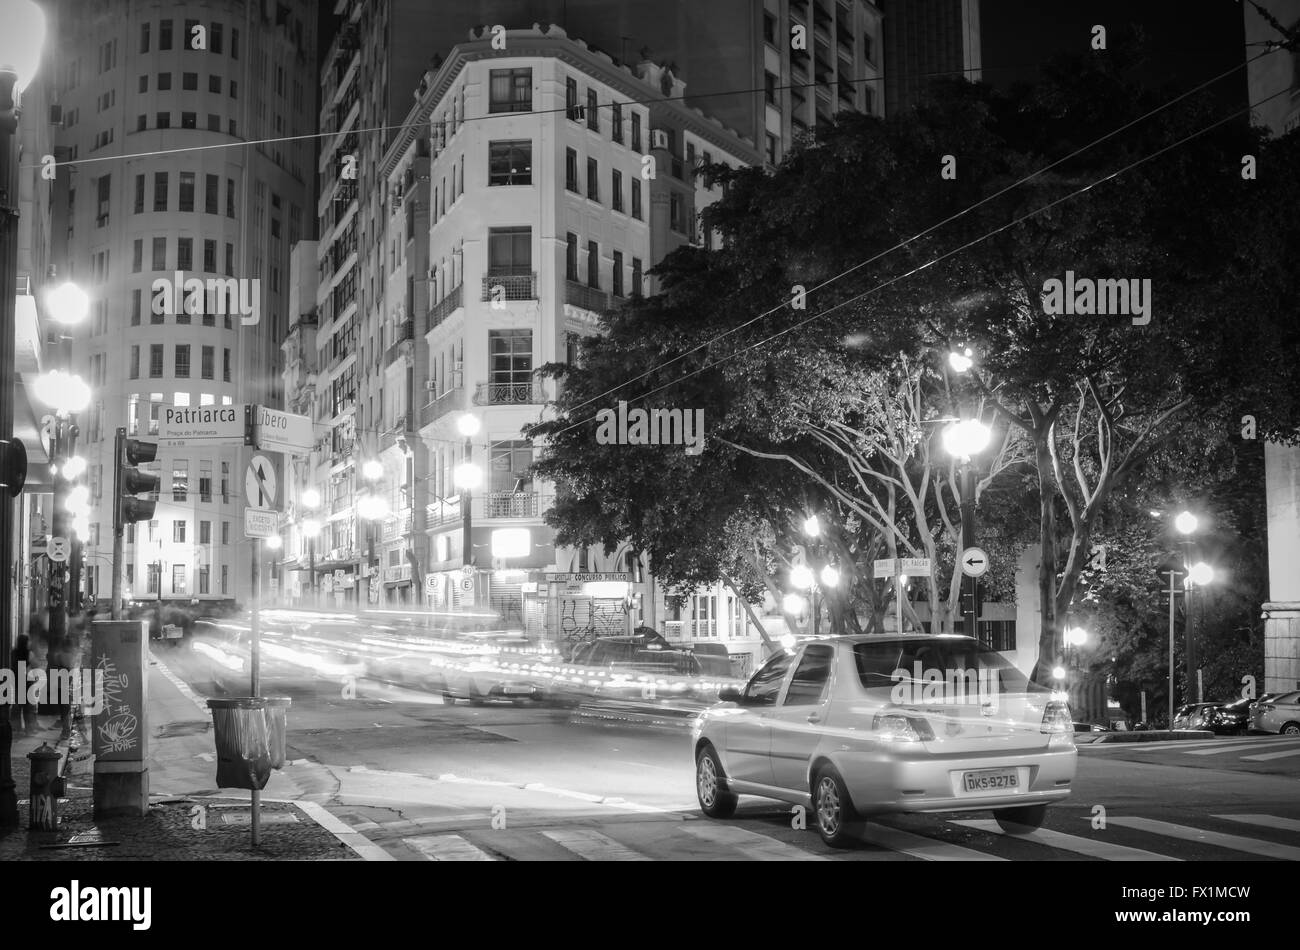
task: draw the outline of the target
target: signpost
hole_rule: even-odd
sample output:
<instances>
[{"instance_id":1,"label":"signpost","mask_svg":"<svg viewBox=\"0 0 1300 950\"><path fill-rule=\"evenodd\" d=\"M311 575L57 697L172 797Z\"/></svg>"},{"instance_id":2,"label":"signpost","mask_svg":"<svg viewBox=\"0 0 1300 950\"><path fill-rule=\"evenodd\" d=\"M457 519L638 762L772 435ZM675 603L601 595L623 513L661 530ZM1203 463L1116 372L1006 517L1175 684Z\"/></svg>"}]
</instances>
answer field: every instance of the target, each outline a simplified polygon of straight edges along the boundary
<instances>
[{"instance_id":1,"label":"signpost","mask_svg":"<svg viewBox=\"0 0 1300 950\"><path fill-rule=\"evenodd\" d=\"M246 406L241 405L191 407L187 406L162 406L158 434L160 448L182 448L196 446L244 445L246 436Z\"/></svg>"},{"instance_id":2,"label":"signpost","mask_svg":"<svg viewBox=\"0 0 1300 950\"><path fill-rule=\"evenodd\" d=\"M874 577L878 579L895 577L898 572L897 565L897 559L892 558L874 560Z\"/></svg>"},{"instance_id":3,"label":"signpost","mask_svg":"<svg viewBox=\"0 0 1300 950\"><path fill-rule=\"evenodd\" d=\"M247 507L244 510L244 529L246 537L257 539L269 538L278 535L279 512L274 509Z\"/></svg>"},{"instance_id":4,"label":"signpost","mask_svg":"<svg viewBox=\"0 0 1300 950\"><path fill-rule=\"evenodd\" d=\"M278 531L278 513L273 507L276 499L277 485L274 467L263 455L252 455L245 477L246 500L248 505L245 509L245 533L252 541L253 548L252 565L252 603L250 615L250 678L251 696L256 699L260 694L260 612L259 607L262 546L262 538L275 536ZM258 846L260 838L260 789L252 789L251 794L251 826L253 847Z\"/></svg>"},{"instance_id":5,"label":"signpost","mask_svg":"<svg viewBox=\"0 0 1300 950\"><path fill-rule=\"evenodd\" d=\"M963 550L961 558L962 571L967 577L977 578L982 576L988 570L988 558L986 552L978 547L970 547Z\"/></svg>"},{"instance_id":6,"label":"signpost","mask_svg":"<svg viewBox=\"0 0 1300 950\"><path fill-rule=\"evenodd\" d=\"M311 419L307 416L291 414L258 405L254 406L252 442L257 449L264 451L276 451L292 455L303 455L310 451L314 443Z\"/></svg>"},{"instance_id":7,"label":"signpost","mask_svg":"<svg viewBox=\"0 0 1300 950\"><path fill-rule=\"evenodd\" d=\"M50 537L48 546L47 555L50 560L56 563L62 563L68 560L70 552L70 546L68 538L59 536Z\"/></svg>"}]
</instances>

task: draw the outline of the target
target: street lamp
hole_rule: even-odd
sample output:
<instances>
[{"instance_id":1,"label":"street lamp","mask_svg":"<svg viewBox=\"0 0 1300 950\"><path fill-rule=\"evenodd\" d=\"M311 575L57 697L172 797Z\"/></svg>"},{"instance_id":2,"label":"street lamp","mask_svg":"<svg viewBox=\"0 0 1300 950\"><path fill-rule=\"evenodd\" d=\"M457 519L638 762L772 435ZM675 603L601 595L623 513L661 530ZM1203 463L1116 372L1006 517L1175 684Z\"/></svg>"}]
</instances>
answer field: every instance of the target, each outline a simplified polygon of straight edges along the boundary
<instances>
[{"instance_id":1,"label":"street lamp","mask_svg":"<svg viewBox=\"0 0 1300 950\"><path fill-rule=\"evenodd\" d=\"M819 520L816 515L811 515L803 521L803 531L805 535L811 538L816 538L820 536L821 532L821 528Z\"/></svg>"},{"instance_id":2,"label":"street lamp","mask_svg":"<svg viewBox=\"0 0 1300 950\"><path fill-rule=\"evenodd\" d=\"M0 427L0 453L8 469L16 392L14 325L16 321L18 203L20 192L15 179L18 114L17 98L31 81L40 62L45 35L45 14L33 0L12 0L6 4L0 35L0 331ZM14 633L12 629L14 586L13 582L14 491L6 485L6 497L0 500L0 670L11 669ZM17 828L19 820L15 787L11 771L12 725L7 711L0 719L0 829Z\"/></svg>"},{"instance_id":3,"label":"street lamp","mask_svg":"<svg viewBox=\"0 0 1300 950\"><path fill-rule=\"evenodd\" d=\"M961 349L952 351L948 355L948 362L953 371L960 374L968 371L973 366L973 356L972 351L968 346Z\"/></svg>"},{"instance_id":4,"label":"street lamp","mask_svg":"<svg viewBox=\"0 0 1300 950\"><path fill-rule=\"evenodd\" d=\"M49 314L54 321L65 326L73 326L85 319L89 312L90 300L86 292L72 282L66 282L46 293L46 307Z\"/></svg>"},{"instance_id":5,"label":"street lamp","mask_svg":"<svg viewBox=\"0 0 1300 950\"><path fill-rule=\"evenodd\" d=\"M461 491L462 527L462 564L468 567L473 565L472 524L472 516L471 507L473 490L481 485L483 474L482 469L472 461L473 452L472 439L481 430L481 422L478 417L470 413L465 413L458 417L456 423L458 432L465 439L463 461L453 469L453 485Z\"/></svg>"},{"instance_id":6,"label":"street lamp","mask_svg":"<svg viewBox=\"0 0 1300 950\"><path fill-rule=\"evenodd\" d=\"M992 437L991 429L978 419L967 419L952 423L943 429L942 438L945 450L960 463L961 519L961 533L959 549L963 551L975 545L975 479L972 458L988 446ZM978 637L978 579L966 576L963 571L962 584L969 592L970 615L964 632L971 637Z\"/></svg>"}]
</instances>

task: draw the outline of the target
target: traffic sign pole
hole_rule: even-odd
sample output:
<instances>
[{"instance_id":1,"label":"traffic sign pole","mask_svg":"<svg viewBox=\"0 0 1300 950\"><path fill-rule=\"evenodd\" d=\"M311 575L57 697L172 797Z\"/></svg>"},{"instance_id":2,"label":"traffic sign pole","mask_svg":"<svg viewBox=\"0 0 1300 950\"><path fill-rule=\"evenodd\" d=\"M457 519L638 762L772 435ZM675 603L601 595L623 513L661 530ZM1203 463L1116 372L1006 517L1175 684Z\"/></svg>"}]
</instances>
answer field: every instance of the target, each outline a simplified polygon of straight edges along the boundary
<instances>
[{"instance_id":1,"label":"traffic sign pole","mask_svg":"<svg viewBox=\"0 0 1300 950\"><path fill-rule=\"evenodd\" d=\"M250 624L250 667L251 679L250 688L251 696L255 698L260 694L260 613L259 607L262 542L261 538L253 538L252 543L253 550L251 580L252 602ZM251 795L251 839L253 847L258 847L260 839L260 790L253 789Z\"/></svg>"}]
</instances>

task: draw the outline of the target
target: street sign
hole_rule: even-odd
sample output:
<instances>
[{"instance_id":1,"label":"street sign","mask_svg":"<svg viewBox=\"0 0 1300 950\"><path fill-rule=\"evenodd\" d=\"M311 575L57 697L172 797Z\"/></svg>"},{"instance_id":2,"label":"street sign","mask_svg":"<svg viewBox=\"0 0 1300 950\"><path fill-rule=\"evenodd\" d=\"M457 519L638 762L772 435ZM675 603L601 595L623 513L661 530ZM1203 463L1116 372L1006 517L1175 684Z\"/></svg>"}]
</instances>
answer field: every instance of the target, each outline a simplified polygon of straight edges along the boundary
<instances>
[{"instance_id":1,"label":"street sign","mask_svg":"<svg viewBox=\"0 0 1300 950\"><path fill-rule=\"evenodd\" d=\"M425 576L424 587L425 594L430 596L434 595L437 589L439 575L431 573Z\"/></svg>"},{"instance_id":2,"label":"street sign","mask_svg":"<svg viewBox=\"0 0 1300 950\"><path fill-rule=\"evenodd\" d=\"M986 552L978 547L971 547L963 550L961 557L962 572L968 577L981 577L988 569L988 558Z\"/></svg>"},{"instance_id":3,"label":"street sign","mask_svg":"<svg viewBox=\"0 0 1300 950\"><path fill-rule=\"evenodd\" d=\"M476 572L476 568L472 564L467 564L461 567L462 574L468 577L473 577Z\"/></svg>"},{"instance_id":4,"label":"street sign","mask_svg":"<svg viewBox=\"0 0 1300 950\"><path fill-rule=\"evenodd\" d=\"M475 589L475 582L474 578L470 576L465 576L460 582L460 587L462 591L472 593Z\"/></svg>"},{"instance_id":5,"label":"street sign","mask_svg":"<svg viewBox=\"0 0 1300 950\"><path fill-rule=\"evenodd\" d=\"M268 508L275 505L277 485L274 467L265 456L253 455L246 474L246 499L248 505L257 508Z\"/></svg>"},{"instance_id":6,"label":"street sign","mask_svg":"<svg viewBox=\"0 0 1300 950\"><path fill-rule=\"evenodd\" d=\"M897 559L891 558L879 559L874 561L874 577L877 579L894 577L897 572Z\"/></svg>"},{"instance_id":7,"label":"street sign","mask_svg":"<svg viewBox=\"0 0 1300 950\"><path fill-rule=\"evenodd\" d=\"M66 537L58 536L54 536L49 539L47 555L50 560L57 563L62 563L68 560L70 553L70 546L69 541Z\"/></svg>"},{"instance_id":8,"label":"street sign","mask_svg":"<svg viewBox=\"0 0 1300 950\"><path fill-rule=\"evenodd\" d=\"M907 575L910 577L926 577L930 576L932 569L931 559L927 558L901 558L901 565L899 573Z\"/></svg>"},{"instance_id":9,"label":"street sign","mask_svg":"<svg viewBox=\"0 0 1300 950\"><path fill-rule=\"evenodd\" d=\"M188 406L161 406L158 435L160 448L180 448L197 445L207 446L218 445L245 445L245 406L239 405L192 407Z\"/></svg>"},{"instance_id":10,"label":"street sign","mask_svg":"<svg viewBox=\"0 0 1300 950\"><path fill-rule=\"evenodd\" d=\"M311 419L307 416L291 414L258 405L254 407L254 422L253 441L256 448L266 451L276 451L292 455L306 455L311 449L314 443Z\"/></svg>"},{"instance_id":11,"label":"street sign","mask_svg":"<svg viewBox=\"0 0 1300 950\"><path fill-rule=\"evenodd\" d=\"M245 535L250 538L267 538L276 536L278 532L279 513L273 509L254 507L246 507L245 512Z\"/></svg>"},{"instance_id":12,"label":"street sign","mask_svg":"<svg viewBox=\"0 0 1300 950\"><path fill-rule=\"evenodd\" d=\"M606 572L602 573L545 573L545 578L548 583L564 583L569 582L582 583L605 582L630 582L630 574L626 572Z\"/></svg>"}]
</instances>

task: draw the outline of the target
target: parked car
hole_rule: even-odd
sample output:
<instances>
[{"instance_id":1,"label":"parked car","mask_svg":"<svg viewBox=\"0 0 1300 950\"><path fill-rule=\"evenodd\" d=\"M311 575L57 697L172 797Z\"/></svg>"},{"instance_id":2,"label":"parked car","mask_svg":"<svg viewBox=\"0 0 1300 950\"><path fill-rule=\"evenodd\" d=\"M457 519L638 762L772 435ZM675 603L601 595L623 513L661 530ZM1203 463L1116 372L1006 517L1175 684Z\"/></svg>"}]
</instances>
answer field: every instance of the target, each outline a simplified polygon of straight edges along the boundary
<instances>
[{"instance_id":1,"label":"parked car","mask_svg":"<svg viewBox=\"0 0 1300 950\"><path fill-rule=\"evenodd\" d=\"M1216 704L1212 703L1195 703L1182 705L1175 712L1172 730L1201 730L1208 729Z\"/></svg>"},{"instance_id":2,"label":"parked car","mask_svg":"<svg viewBox=\"0 0 1300 950\"><path fill-rule=\"evenodd\" d=\"M1227 734L1232 735L1245 733L1250 725L1251 710L1256 703L1255 699L1243 698L1214 707L1208 721L1208 727L1217 734Z\"/></svg>"},{"instance_id":3,"label":"parked car","mask_svg":"<svg viewBox=\"0 0 1300 950\"><path fill-rule=\"evenodd\" d=\"M574 652L572 661L575 665L592 666L630 672L639 672L681 675L699 675L702 669L700 659L691 653L643 635L617 637L602 637L580 647Z\"/></svg>"},{"instance_id":4,"label":"parked car","mask_svg":"<svg viewBox=\"0 0 1300 950\"><path fill-rule=\"evenodd\" d=\"M1014 834L1042 825L1048 804L1068 797L1077 759L1069 708L1047 688L1033 684L1002 656L968 637L948 635L874 635L811 640L770 658L741 689L729 687L718 693L724 701L699 715L692 732L698 802L705 816L722 819L733 815L741 793L812 807L822 839L832 847L846 847L854 840L862 815L887 812L992 811L1001 828Z\"/></svg>"},{"instance_id":5,"label":"parked car","mask_svg":"<svg viewBox=\"0 0 1300 950\"><path fill-rule=\"evenodd\" d=\"M1263 699L1256 702L1252 709L1251 729L1257 731L1294 736L1300 735L1300 690Z\"/></svg>"}]
</instances>

